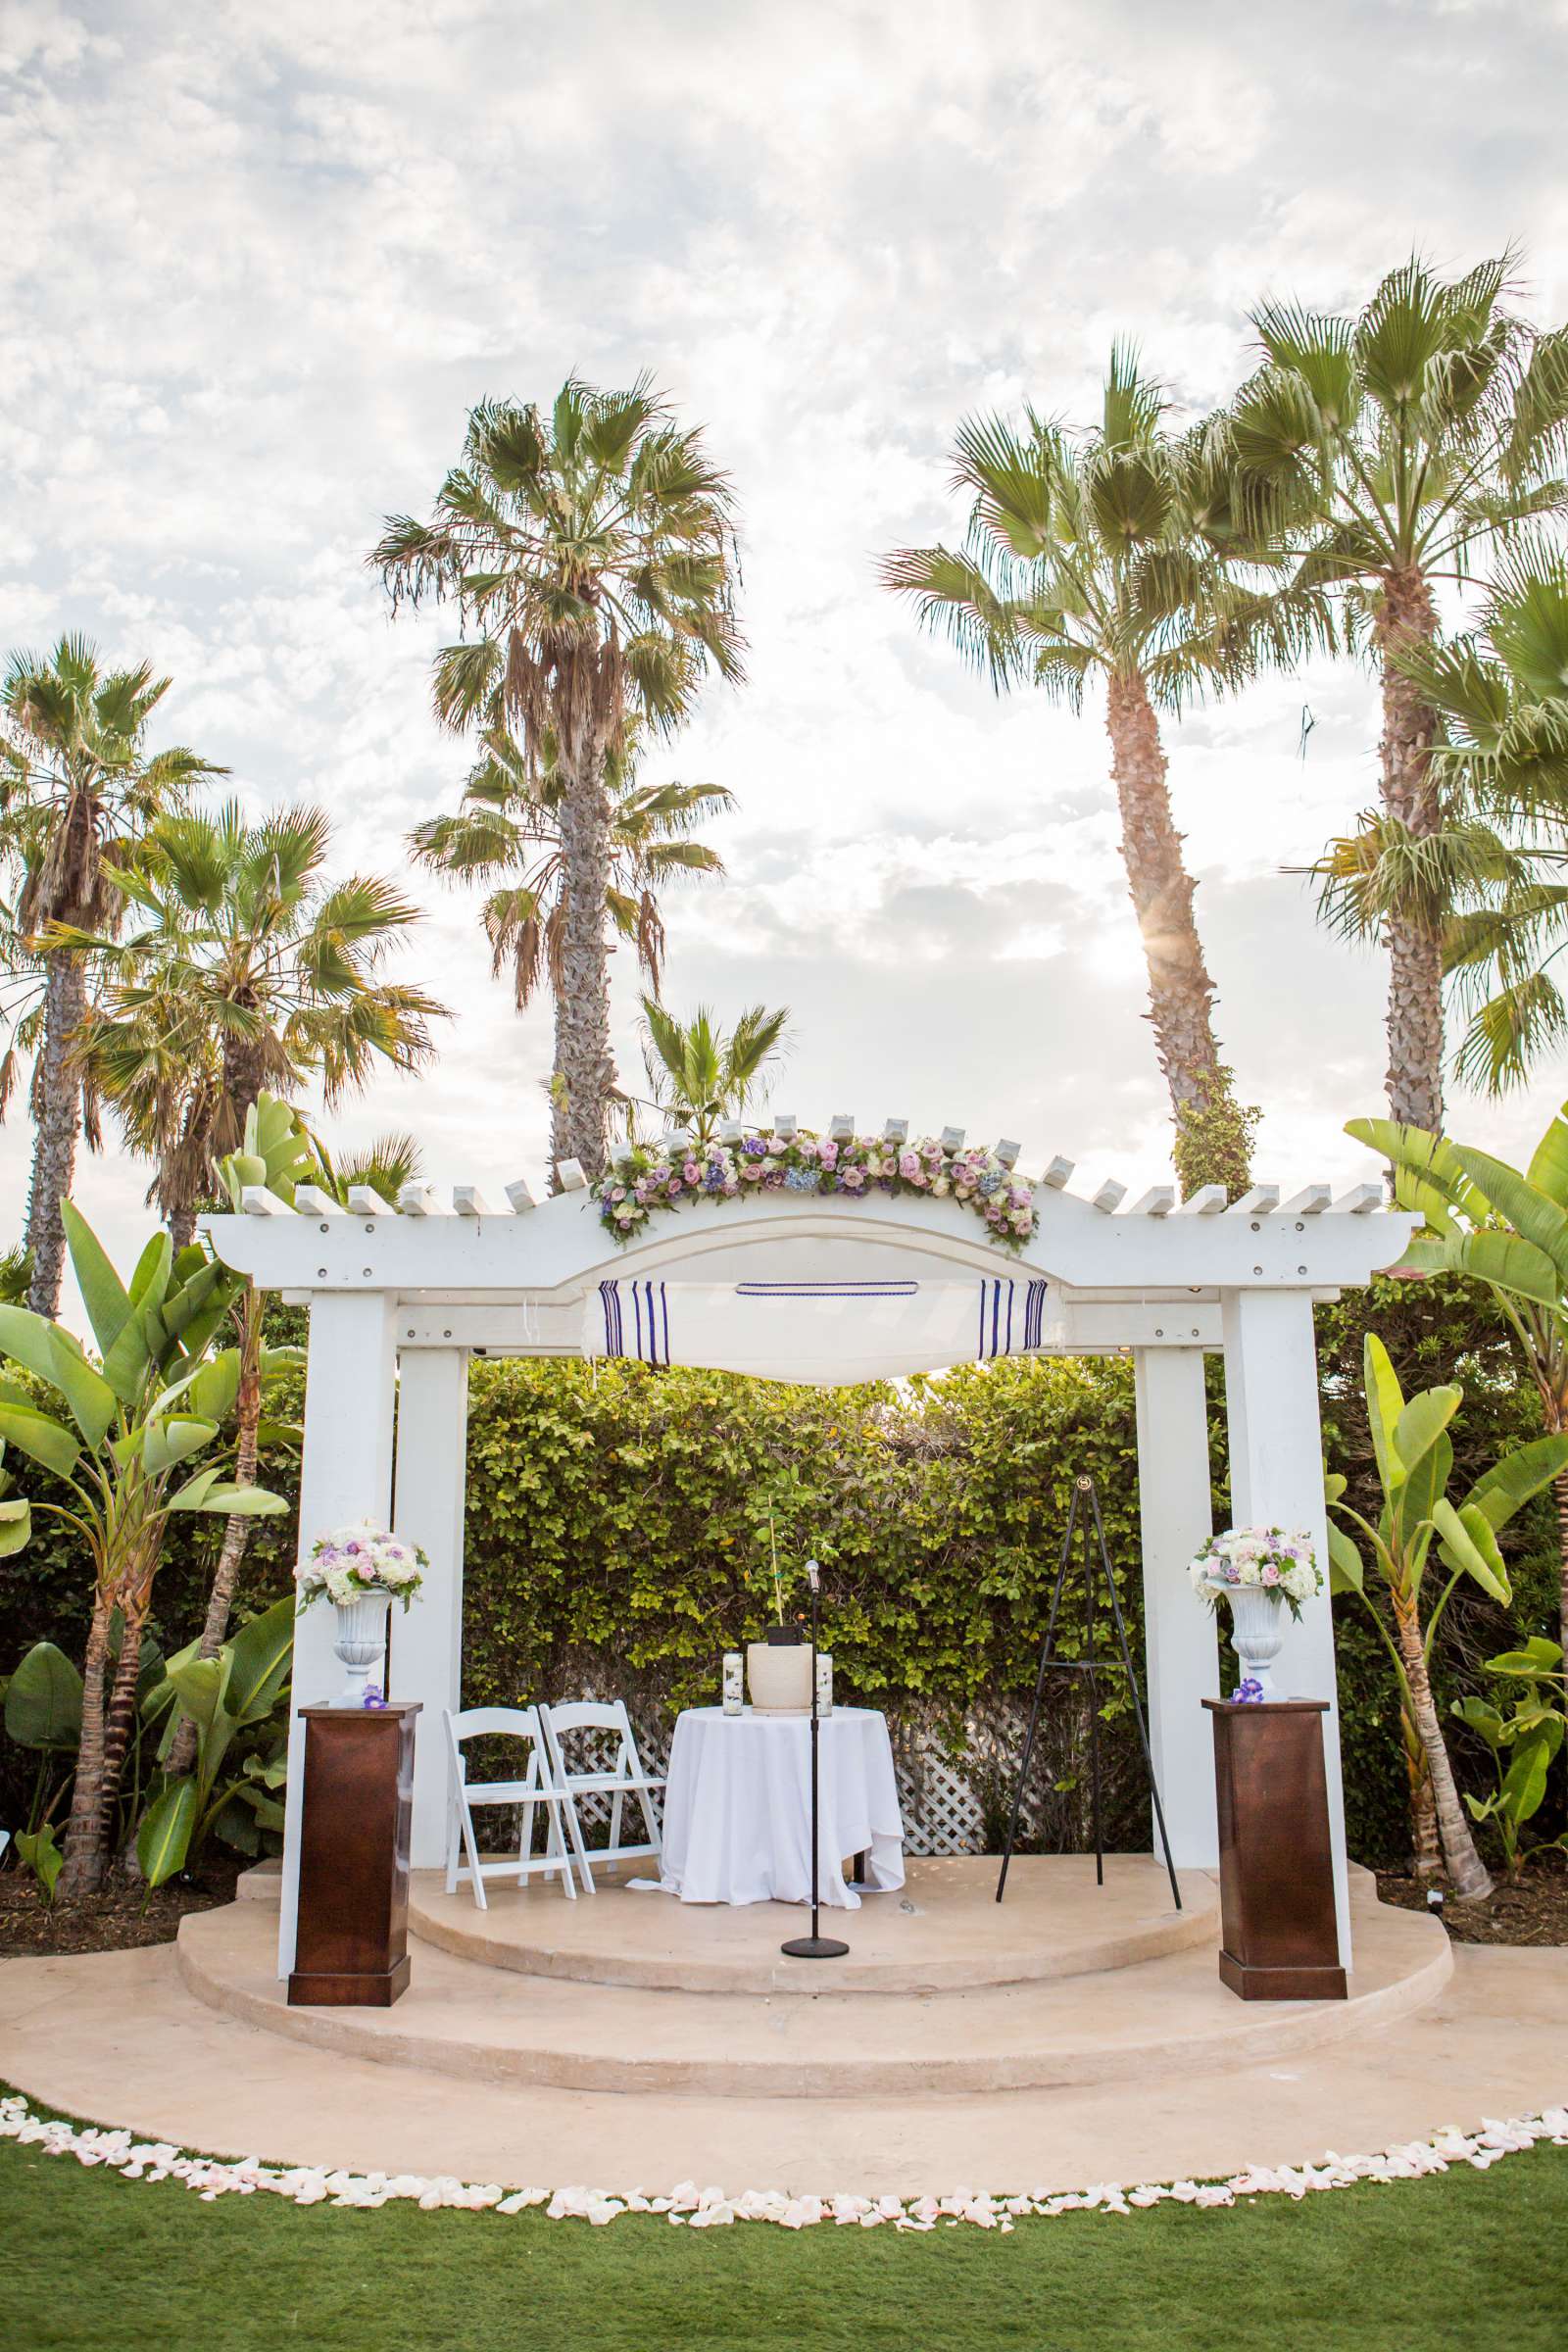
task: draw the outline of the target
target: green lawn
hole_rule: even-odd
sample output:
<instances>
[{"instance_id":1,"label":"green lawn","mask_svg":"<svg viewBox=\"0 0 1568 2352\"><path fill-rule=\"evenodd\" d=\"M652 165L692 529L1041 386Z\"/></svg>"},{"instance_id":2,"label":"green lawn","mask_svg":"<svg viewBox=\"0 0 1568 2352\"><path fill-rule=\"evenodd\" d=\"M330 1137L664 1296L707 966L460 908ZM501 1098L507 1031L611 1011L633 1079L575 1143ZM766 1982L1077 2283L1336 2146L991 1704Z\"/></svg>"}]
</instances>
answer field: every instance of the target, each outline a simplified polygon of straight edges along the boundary
<instances>
[{"instance_id":1,"label":"green lawn","mask_svg":"<svg viewBox=\"0 0 1568 2352\"><path fill-rule=\"evenodd\" d=\"M603 2230L523 2215L301 2210L264 2194L207 2204L177 2183L137 2183L11 2142L0 2143L0 2300L7 2343L21 2352L186 2345L198 2352L259 2352L292 2344L381 2352L662 2351L662 2347L1029 2347L1031 2352L1143 2352L1189 2343L1210 2352L1420 2352L1449 2345L1470 2352L1561 2352L1568 2237L1568 2150L1542 2147L1476 2171L1210 2212L1164 2206L1124 2219L1093 2214L1020 2223L1007 2237L963 2227L919 2236L825 2226L797 2234L755 2224L696 2234L661 2220L623 2219Z\"/></svg>"}]
</instances>

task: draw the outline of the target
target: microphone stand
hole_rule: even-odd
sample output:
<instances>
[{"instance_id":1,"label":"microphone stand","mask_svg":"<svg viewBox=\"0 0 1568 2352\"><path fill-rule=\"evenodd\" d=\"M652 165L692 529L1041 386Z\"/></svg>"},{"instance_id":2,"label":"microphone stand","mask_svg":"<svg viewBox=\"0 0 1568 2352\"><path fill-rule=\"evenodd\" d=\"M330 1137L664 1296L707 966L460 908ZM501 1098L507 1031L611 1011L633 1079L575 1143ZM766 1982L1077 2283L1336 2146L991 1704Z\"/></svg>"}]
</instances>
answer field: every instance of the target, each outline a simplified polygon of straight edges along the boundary
<instances>
[{"instance_id":1,"label":"microphone stand","mask_svg":"<svg viewBox=\"0 0 1568 2352\"><path fill-rule=\"evenodd\" d=\"M811 1607L810 1757L811 1926L810 1936L786 1940L780 1948L786 1956L825 1960L848 1955L849 1947L845 1941L819 1935L819 1735L817 1667L819 1590L820 1579L818 1564L813 1558L807 1563Z\"/></svg>"}]
</instances>

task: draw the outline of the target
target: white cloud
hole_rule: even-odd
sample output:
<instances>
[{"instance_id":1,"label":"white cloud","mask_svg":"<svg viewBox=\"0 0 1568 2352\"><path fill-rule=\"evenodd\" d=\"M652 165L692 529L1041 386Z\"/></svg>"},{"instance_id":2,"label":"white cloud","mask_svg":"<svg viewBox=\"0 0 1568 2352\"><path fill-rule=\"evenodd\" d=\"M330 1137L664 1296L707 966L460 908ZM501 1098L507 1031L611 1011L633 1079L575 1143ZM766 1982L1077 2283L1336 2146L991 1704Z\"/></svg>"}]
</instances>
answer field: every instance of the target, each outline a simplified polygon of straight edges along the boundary
<instances>
[{"instance_id":1,"label":"white cloud","mask_svg":"<svg viewBox=\"0 0 1568 2352\"><path fill-rule=\"evenodd\" d=\"M662 771L723 781L741 804L720 834L731 881L670 897L671 999L790 1000L801 1044L788 1083L802 1115L847 1104L1009 1132L1140 1179L1156 1174L1168 1139L1115 835L1102 725L1023 697L1001 705L875 585L882 551L957 527L945 452L960 415L1028 398L1047 412L1087 415L1112 335L1130 332L1187 407L1222 398L1249 365L1247 306L1269 288L1346 303L1414 241L1448 263L1523 238L1537 316L1568 310L1568 210L1558 177L1563 16L1512 4L1476 16L1332 0L1315 12L956 0L943 6L583 1L570 12L509 0L233 0L199 11L158 0L72 12L34 3L0 9L8 236L0 256L0 449L10 485L0 555L0 632L25 644L72 624L174 673L168 726L230 767L247 805L318 797L334 811L342 862L402 869L407 826L456 792L466 757L429 719L425 669L442 615L389 617L362 560L386 511L426 506L481 394L548 397L569 368L612 381L650 366L734 475L744 508L749 686L712 693ZM1190 718L1169 747L1226 1042L1245 1097L1264 1100L1269 1173L1355 1171L1340 1122L1381 1092L1381 971L1316 932L1298 865L1371 798L1378 712L1364 675L1327 666ZM432 913L411 963L456 1009L438 1069L417 1086L389 1081L341 1124L418 1126L436 1174L509 1176L543 1153L549 1013L514 1019L466 900L412 877ZM114 1158L84 1176L84 1195L128 1246L142 1179ZM1504 1148L1537 1126L1559 1082L1549 1074L1527 1104L1465 1113ZM28 1136L15 1112L0 1156L18 1223ZM633 1068L631 972L617 970L617 1037Z\"/></svg>"}]
</instances>

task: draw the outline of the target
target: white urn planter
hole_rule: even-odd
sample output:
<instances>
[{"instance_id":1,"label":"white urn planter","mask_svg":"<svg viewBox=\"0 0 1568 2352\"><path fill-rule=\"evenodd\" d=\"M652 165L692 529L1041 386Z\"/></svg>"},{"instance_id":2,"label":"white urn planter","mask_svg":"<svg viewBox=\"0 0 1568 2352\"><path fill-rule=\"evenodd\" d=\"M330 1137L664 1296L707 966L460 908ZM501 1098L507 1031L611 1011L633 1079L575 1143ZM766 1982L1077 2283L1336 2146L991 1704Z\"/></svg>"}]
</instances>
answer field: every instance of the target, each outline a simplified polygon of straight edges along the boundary
<instances>
[{"instance_id":1,"label":"white urn planter","mask_svg":"<svg viewBox=\"0 0 1568 2352\"><path fill-rule=\"evenodd\" d=\"M1264 1702L1280 1697L1272 1678L1272 1662L1279 1654L1284 1642L1282 1616L1286 1604L1275 1589L1254 1585L1234 1585L1216 1579L1209 1588L1230 1604L1233 1631L1231 1645L1241 1663L1243 1680L1250 1679L1258 1684Z\"/></svg>"},{"instance_id":2,"label":"white urn planter","mask_svg":"<svg viewBox=\"0 0 1568 2352\"><path fill-rule=\"evenodd\" d=\"M342 1707L363 1706L367 1685L385 1657L391 1593L384 1592L369 1592L346 1604L333 1604L337 1628L334 1652L347 1671L347 1681L335 1703ZM384 1691L384 1674L376 1676Z\"/></svg>"},{"instance_id":3,"label":"white urn planter","mask_svg":"<svg viewBox=\"0 0 1568 2352\"><path fill-rule=\"evenodd\" d=\"M747 1680L753 1708L763 1713L808 1713L811 1705L811 1653L808 1644L799 1642L792 1643L770 1643L765 1641L747 1644Z\"/></svg>"}]
</instances>

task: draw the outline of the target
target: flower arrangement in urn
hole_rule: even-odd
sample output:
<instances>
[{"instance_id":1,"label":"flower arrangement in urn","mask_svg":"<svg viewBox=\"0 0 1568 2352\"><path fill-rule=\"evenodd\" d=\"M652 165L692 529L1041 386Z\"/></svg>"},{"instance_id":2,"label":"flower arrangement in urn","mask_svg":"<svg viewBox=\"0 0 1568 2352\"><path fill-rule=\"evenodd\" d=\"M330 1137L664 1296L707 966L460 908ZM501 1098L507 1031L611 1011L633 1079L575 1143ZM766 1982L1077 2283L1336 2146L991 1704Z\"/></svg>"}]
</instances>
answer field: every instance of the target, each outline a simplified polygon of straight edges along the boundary
<instances>
[{"instance_id":1,"label":"flower arrangement in urn","mask_svg":"<svg viewBox=\"0 0 1568 2352\"><path fill-rule=\"evenodd\" d=\"M349 1676L337 1704L364 1705L367 1681L385 1655L389 1607L392 1597L400 1597L406 1610L421 1584L429 1560L423 1550L366 1520L318 1536L296 1570L299 1612L324 1594L338 1615L335 1653Z\"/></svg>"},{"instance_id":2,"label":"flower arrangement in urn","mask_svg":"<svg viewBox=\"0 0 1568 2352\"><path fill-rule=\"evenodd\" d=\"M1230 1602L1233 1627L1232 1646L1243 1666L1243 1691L1249 1702L1277 1698L1270 1668L1284 1643L1278 1617L1282 1605L1298 1618L1301 1603L1321 1592L1323 1581L1308 1532L1288 1532L1280 1527L1244 1527L1209 1536L1188 1568L1194 1589L1214 1608L1222 1596Z\"/></svg>"}]
</instances>

